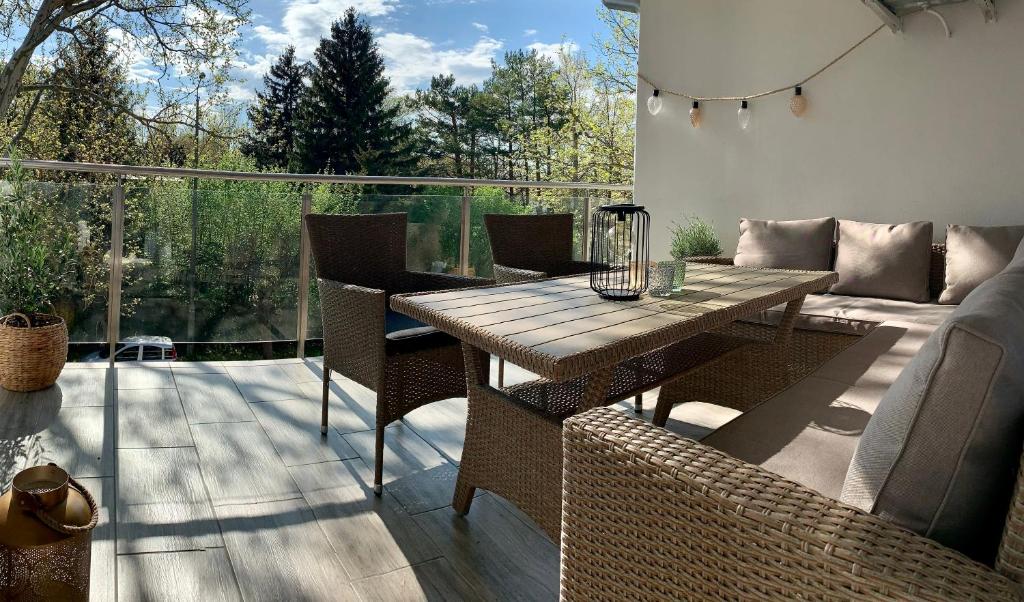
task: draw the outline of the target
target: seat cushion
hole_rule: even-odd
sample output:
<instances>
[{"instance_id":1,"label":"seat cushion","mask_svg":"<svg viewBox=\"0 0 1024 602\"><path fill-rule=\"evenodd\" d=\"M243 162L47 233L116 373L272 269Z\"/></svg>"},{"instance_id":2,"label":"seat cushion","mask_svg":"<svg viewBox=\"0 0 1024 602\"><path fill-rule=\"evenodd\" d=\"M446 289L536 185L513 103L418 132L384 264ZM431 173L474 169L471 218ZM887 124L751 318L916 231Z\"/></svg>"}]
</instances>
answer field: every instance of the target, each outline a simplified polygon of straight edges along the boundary
<instances>
[{"instance_id":1,"label":"seat cushion","mask_svg":"<svg viewBox=\"0 0 1024 602\"><path fill-rule=\"evenodd\" d=\"M808 270L828 270L830 266L836 223L834 218L785 221L763 220L754 220L743 218L740 223L740 235L734 262L738 266Z\"/></svg>"},{"instance_id":2,"label":"seat cushion","mask_svg":"<svg viewBox=\"0 0 1024 602\"><path fill-rule=\"evenodd\" d=\"M459 343L458 340L451 336L401 313L388 310L385 317L386 327L385 353L389 354L412 353Z\"/></svg>"},{"instance_id":3,"label":"seat cushion","mask_svg":"<svg viewBox=\"0 0 1024 602\"><path fill-rule=\"evenodd\" d=\"M945 287L937 300L942 304L958 304L981 283L997 274L1007 266L1024 237L1024 226L980 227L948 225L946 237L945 275Z\"/></svg>"},{"instance_id":4,"label":"seat cushion","mask_svg":"<svg viewBox=\"0 0 1024 602\"><path fill-rule=\"evenodd\" d=\"M956 306L940 305L933 303L919 303L876 298L829 294L807 296L795 324L795 328L844 334L863 335L875 328L880 322L908 322L939 325L954 312ZM781 322L786 306L782 304L743 320L750 322L775 326Z\"/></svg>"},{"instance_id":5,"label":"seat cushion","mask_svg":"<svg viewBox=\"0 0 1024 602\"><path fill-rule=\"evenodd\" d=\"M875 297L920 302L926 302L930 299L929 282L932 236L932 224L928 222L917 222L897 225L877 224L840 220L839 224L835 268L840 280L831 288L831 293L855 296Z\"/></svg>"},{"instance_id":6,"label":"seat cushion","mask_svg":"<svg viewBox=\"0 0 1024 602\"><path fill-rule=\"evenodd\" d=\"M933 330L933 326L904 323L881 325L822 366L812 375L718 429L702 441L733 456L800 483L834 499L839 499L846 474L864 426L888 387Z\"/></svg>"},{"instance_id":7,"label":"seat cushion","mask_svg":"<svg viewBox=\"0 0 1024 602\"><path fill-rule=\"evenodd\" d=\"M852 461L841 496L842 500L932 538L981 562L992 562L1002 533L1024 441L1024 346L1024 255L1005 270L973 291L947 322L941 325L886 393L867 426Z\"/></svg>"}]
</instances>

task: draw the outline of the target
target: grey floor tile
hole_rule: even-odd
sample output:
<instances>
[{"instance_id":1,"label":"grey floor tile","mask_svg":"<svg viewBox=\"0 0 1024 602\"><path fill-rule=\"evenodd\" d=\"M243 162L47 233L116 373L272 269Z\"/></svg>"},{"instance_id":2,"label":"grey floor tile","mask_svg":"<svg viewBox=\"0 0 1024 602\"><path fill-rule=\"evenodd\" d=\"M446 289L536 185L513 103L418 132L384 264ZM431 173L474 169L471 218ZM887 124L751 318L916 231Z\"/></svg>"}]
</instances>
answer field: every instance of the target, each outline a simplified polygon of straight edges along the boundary
<instances>
[{"instance_id":1,"label":"grey floor tile","mask_svg":"<svg viewBox=\"0 0 1024 602\"><path fill-rule=\"evenodd\" d=\"M356 579L385 573L440 556L438 549L429 540L421 529L386 490L379 499L372 491L372 473L360 460L331 462L292 467L290 471L351 578Z\"/></svg>"},{"instance_id":2,"label":"grey floor tile","mask_svg":"<svg viewBox=\"0 0 1024 602\"><path fill-rule=\"evenodd\" d=\"M559 588L559 552L556 545L530 528L488 494L475 498L468 516L459 518L450 507L420 514L414 517L438 546L452 566L484 599L523 600L557 600Z\"/></svg>"},{"instance_id":3,"label":"grey floor tile","mask_svg":"<svg viewBox=\"0 0 1024 602\"><path fill-rule=\"evenodd\" d=\"M244 399L249 402L273 401L300 398L302 394L295 382L288 375L280 365L228 366L228 373L235 382Z\"/></svg>"},{"instance_id":4,"label":"grey floor tile","mask_svg":"<svg viewBox=\"0 0 1024 602\"><path fill-rule=\"evenodd\" d=\"M194 551L124 555L118 556L118 596L121 601L131 602L144 600L148 602L227 602L240 601L241 597L226 550L222 548L213 548L203 551Z\"/></svg>"},{"instance_id":5,"label":"grey floor tile","mask_svg":"<svg viewBox=\"0 0 1024 602\"><path fill-rule=\"evenodd\" d=\"M457 471L456 467L449 463L435 450L410 429L399 422L385 430L383 484L410 513L416 513L445 506L451 503ZM346 439L357 452L369 468L373 469L375 431L346 434Z\"/></svg>"},{"instance_id":6,"label":"grey floor tile","mask_svg":"<svg viewBox=\"0 0 1024 602\"><path fill-rule=\"evenodd\" d=\"M214 505L252 503L287 499L301 496L299 492L263 429L257 422L200 424L192 426L193 436L200 459L203 475Z\"/></svg>"},{"instance_id":7,"label":"grey floor tile","mask_svg":"<svg viewBox=\"0 0 1024 602\"><path fill-rule=\"evenodd\" d=\"M226 368L220 361L212 361L208 362L177 362L171 363L172 372L177 373L226 373Z\"/></svg>"},{"instance_id":8,"label":"grey floor tile","mask_svg":"<svg viewBox=\"0 0 1024 602\"><path fill-rule=\"evenodd\" d=\"M176 389L139 389L135 390L121 390L118 394L118 448L144 448L192 446L192 440L187 421Z\"/></svg>"},{"instance_id":9,"label":"grey floor tile","mask_svg":"<svg viewBox=\"0 0 1024 602\"><path fill-rule=\"evenodd\" d=\"M407 567L382 575L366 578L352 583L354 588L364 602L392 602L398 600L406 602L436 602L481 599L481 594L473 589L462 577L457 574L446 559L438 558L411 567Z\"/></svg>"},{"instance_id":10,"label":"grey floor tile","mask_svg":"<svg viewBox=\"0 0 1024 602\"><path fill-rule=\"evenodd\" d=\"M115 380L118 389L142 389L165 388L174 388L174 381L170 369L165 367L151 367L147 366L133 367L125 367L117 366Z\"/></svg>"},{"instance_id":11,"label":"grey floor tile","mask_svg":"<svg viewBox=\"0 0 1024 602\"><path fill-rule=\"evenodd\" d=\"M175 380L186 416L190 424L197 424L217 422L238 422L255 420L254 416L232 380L227 374L205 373L175 373Z\"/></svg>"},{"instance_id":12,"label":"grey floor tile","mask_svg":"<svg viewBox=\"0 0 1024 602\"><path fill-rule=\"evenodd\" d=\"M100 510L98 523L91 533L92 544L91 548L90 601L111 601L115 600L116 564L116 551L114 535L115 529L115 504L114 477L80 479L79 483L93 496Z\"/></svg>"},{"instance_id":13,"label":"grey floor tile","mask_svg":"<svg viewBox=\"0 0 1024 602\"><path fill-rule=\"evenodd\" d=\"M123 449L118 452L118 553L166 552L203 549L223 545L200 471L198 457L193 447L151 449Z\"/></svg>"},{"instance_id":14,"label":"grey floor tile","mask_svg":"<svg viewBox=\"0 0 1024 602\"><path fill-rule=\"evenodd\" d=\"M321 405L315 401L307 398L257 403L252 404L251 408L273 443L275 448L286 466L354 458L358 455L335 429L329 427L327 435L321 435Z\"/></svg>"},{"instance_id":15,"label":"grey floor tile","mask_svg":"<svg viewBox=\"0 0 1024 602\"><path fill-rule=\"evenodd\" d=\"M322 364L318 364L311 361L305 361L301 363L282 364L280 367L295 383L316 382L322 382Z\"/></svg>"},{"instance_id":16,"label":"grey floor tile","mask_svg":"<svg viewBox=\"0 0 1024 602\"><path fill-rule=\"evenodd\" d=\"M329 391L329 423L342 434L370 430L374 430L376 411L376 393L351 381L345 380L332 380ZM305 382L298 385L304 397L310 398L321 404L322 396L322 382Z\"/></svg>"},{"instance_id":17,"label":"grey floor tile","mask_svg":"<svg viewBox=\"0 0 1024 602\"><path fill-rule=\"evenodd\" d=\"M355 600L356 595L338 558L304 500L296 499L276 502L221 506L216 508L217 516L221 524L228 552L243 598L250 601L315 600Z\"/></svg>"},{"instance_id":18,"label":"grey floor tile","mask_svg":"<svg viewBox=\"0 0 1024 602\"><path fill-rule=\"evenodd\" d=\"M26 394L32 396L46 395L53 389L60 389L63 407L114 405L114 375L112 370L103 369L101 370L63 370L54 388Z\"/></svg>"},{"instance_id":19,"label":"grey floor tile","mask_svg":"<svg viewBox=\"0 0 1024 602\"><path fill-rule=\"evenodd\" d=\"M403 422L431 445L437 449L450 461L456 464L460 463L465 433L467 410L467 400L463 398L455 398L432 403L422 407L406 415Z\"/></svg>"},{"instance_id":20,"label":"grey floor tile","mask_svg":"<svg viewBox=\"0 0 1024 602\"><path fill-rule=\"evenodd\" d=\"M33 437L34 441L27 462L29 466L53 462L77 478L90 477L113 476L113 462L115 431L113 421L113 406L99 407L72 407L60 409L55 418L45 429Z\"/></svg>"}]
</instances>

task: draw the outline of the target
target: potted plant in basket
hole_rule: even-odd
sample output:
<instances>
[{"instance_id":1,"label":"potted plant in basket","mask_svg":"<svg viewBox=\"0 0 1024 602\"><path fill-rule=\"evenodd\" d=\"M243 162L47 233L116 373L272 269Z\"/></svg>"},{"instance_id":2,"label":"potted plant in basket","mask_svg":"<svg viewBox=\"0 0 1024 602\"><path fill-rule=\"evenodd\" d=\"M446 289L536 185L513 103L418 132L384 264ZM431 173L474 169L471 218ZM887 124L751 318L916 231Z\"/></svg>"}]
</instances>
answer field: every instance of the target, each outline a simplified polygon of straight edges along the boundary
<instances>
[{"instance_id":1,"label":"potted plant in basket","mask_svg":"<svg viewBox=\"0 0 1024 602\"><path fill-rule=\"evenodd\" d=\"M674 223L671 229L673 237L670 253L676 262L674 274L674 289L682 287L685 274L686 260L696 261L707 260L720 256L722 252L719 238L711 224L697 217L687 219L685 224Z\"/></svg>"},{"instance_id":2,"label":"potted plant in basket","mask_svg":"<svg viewBox=\"0 0 1024 602\"><path fill-rule=\"evenodd\" d=\"M64 319L49 313L62 293L67 292L74 271L75 230L73 225L59 218L51 203L47 203L34 189L16 154L11 151L12 164L0 185L0 311L4 315L0 320L0 386L13 391L32 391L48 387L56 381L66 361L68 348L68 331Z\"/></svg>"}]
</instances>

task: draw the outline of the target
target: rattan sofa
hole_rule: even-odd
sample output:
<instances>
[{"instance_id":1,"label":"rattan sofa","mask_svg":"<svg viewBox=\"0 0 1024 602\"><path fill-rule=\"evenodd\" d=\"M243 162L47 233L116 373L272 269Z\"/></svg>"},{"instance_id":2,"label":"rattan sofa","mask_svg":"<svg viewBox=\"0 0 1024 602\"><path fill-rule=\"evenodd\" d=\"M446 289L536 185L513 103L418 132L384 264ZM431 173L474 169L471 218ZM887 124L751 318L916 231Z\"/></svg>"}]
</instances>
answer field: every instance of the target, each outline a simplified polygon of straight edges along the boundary
<instances>
[{"instance_id":1,"label":"rattan sofa","mask_svg":"<svg viewBox=\"0 0 1024 602\"><path fill-rule=\"evenodd\" d=\"M385 426L427 403L466 395L466 380L460 343L457 339L389 309L388 300L392 294L452 289L493 284L489 279L406 270L407 215L403 213L369 215L307 215L305 220L317 271L324 335L324 356L321 433L326 434L328 427L329 387L333 370L377 393L374 492L381 495Z\"/></svg>"},{"instance_id":2,"label":"rattan sofa","mask_svg":"<svg viewBox=\"0 0 1024 602\"><path fill-rule=\"evenodd\" d=\"M899 303L825 295L810 303L800 328L836 328L862 336L857 342L828 361L809 376L700 439L669 421L669 429L636 420L614 408L599 408L566 420L563 437L562 597L567 600L620 599L882 599L983 600L1024 599L1024 473L1019 472L1020 419L1003 421L1011 437L980 439L981 446L1002 446L1003 456L1019 468L998 471L980 488L967 491L970 506L1003 508L985 513L977 533L987 524L998 543L981 554L971 537L953 540L929 527L926 531L962 551L898 525L891 509L867 511L846 501L851 475L863 468L861 444L865 436L886 430L870 418L892 412L893 400L916 388L945 394L953 413L973 399L988 412L997 407L1017 412L1024 403L1017 368L1023 353L1016 343L1024 326L1024 305L1018 293L1024 274L1024 247L1022 243L997 290L964 302L963 311L930 303ZM989 393L970 397L964 384L976 376L968 354L939 353L936 362L959 356L960 360L922 376L922 370L960 322L980 314L993 330L1003 330L1010 342L992 364L1017 379L1012 394L992 403L993 385L982 383ZM961 450L952 432L917 417L909 423L919 441ZM943 284L942 247L934 247L931 279L934 296ZM913 471L918 480L932 479L931 456L925 455L924 468ZM921 494L938 507L959 507L947 498ZM902 442L897 458L912 453L909 438L891 437ZM963 427L973 438L986 423L979 420ZM1001 499L989 490L1006 492Z\"/></svg>"}]
</instances>

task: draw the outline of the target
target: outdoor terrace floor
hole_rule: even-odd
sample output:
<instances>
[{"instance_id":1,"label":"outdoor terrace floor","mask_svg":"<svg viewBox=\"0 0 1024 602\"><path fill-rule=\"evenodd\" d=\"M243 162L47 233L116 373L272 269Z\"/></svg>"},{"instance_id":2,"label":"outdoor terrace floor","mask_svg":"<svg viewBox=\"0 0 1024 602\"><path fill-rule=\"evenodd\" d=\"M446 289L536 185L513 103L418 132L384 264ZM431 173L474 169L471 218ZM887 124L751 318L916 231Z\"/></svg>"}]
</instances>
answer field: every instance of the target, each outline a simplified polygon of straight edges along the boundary
<instances>
[{"instance_id":1,"label":"outdoor terrace floor","mask_svg":"<svg viewBox=\"0 0 1024 602\"><path fill-rule=\"evenodd\" d=\"M387 429L383 493L379 499L372 494L374 394L349 380L337 379L332 384L330 433L322 442L319 432L322 363L317 359L256 362L148 363L144 365L68 364L55 388L31 394L0 393L0 476L5 490L12 476L23 467L55 461L93 491L102 507L100 524L93 536L92 600L324 600L557 599L559 550L529 519L502 498L481 491L467 517L456 517L450 506L465 429L466 399L452 399L423 407ZM506 385L531 376L509 365ZM653 413L655 393L645 397L645 417Z\"/></svg>"}]
</instances>

